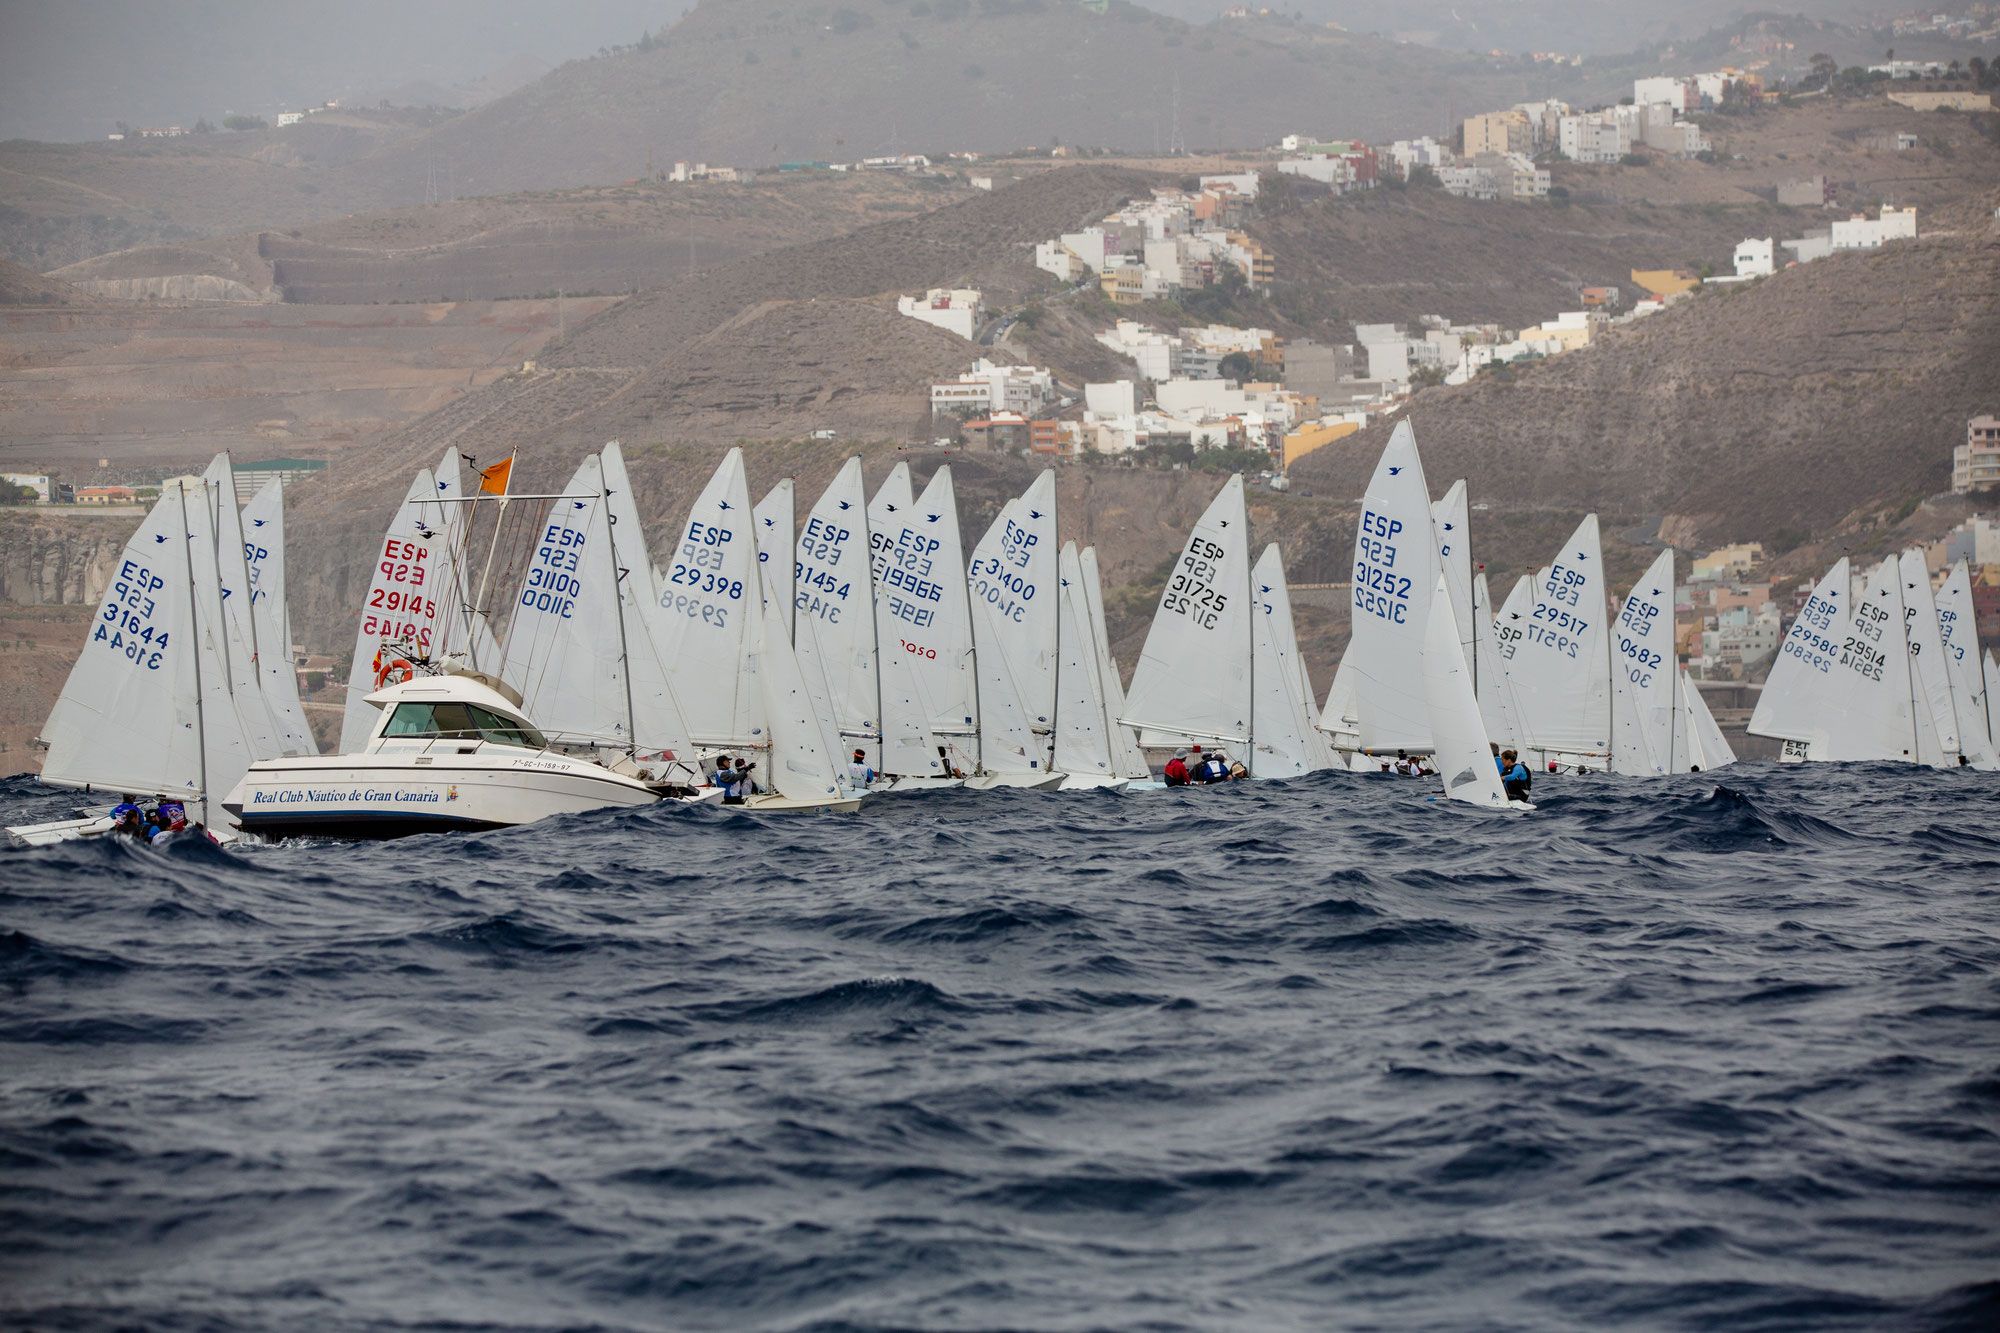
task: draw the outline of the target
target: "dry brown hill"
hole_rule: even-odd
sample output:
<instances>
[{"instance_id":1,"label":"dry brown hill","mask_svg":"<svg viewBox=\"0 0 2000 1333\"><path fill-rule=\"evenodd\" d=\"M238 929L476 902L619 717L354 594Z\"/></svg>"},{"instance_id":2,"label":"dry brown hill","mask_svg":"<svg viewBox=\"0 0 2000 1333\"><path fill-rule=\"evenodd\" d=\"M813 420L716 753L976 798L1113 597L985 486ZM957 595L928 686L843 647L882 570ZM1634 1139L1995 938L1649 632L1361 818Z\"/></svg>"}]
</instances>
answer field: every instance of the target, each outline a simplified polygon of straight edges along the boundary
<instances>
[{"instance_id":1,"label":"dry brown hill","mask_svg":"<svg viewBox=\"0 0 2000 1333\"><path fill-rule=\"evenodd\" d=\"M57 278L51 278L23 265L0 259L0 305L73 305L94 304L94 298Z\"/></svg>"},{"instance_id":2,"label":"dry brown hill","mask_svg":"<svg viewBox=\"0 0 2000 1333\"><path fill-rule=\"evenodd\" d=\"M197 276L218 279L235 299L273 299L312 304L502 299L556 293L626 293L695 267L849 231L887 217L920 213L971 193L958 178L879 173L842 175L773 175L754 184L670 185L647 183L460 200L350 216L298 226L136 247L89 258L56 271L61 277L128 295L158 295Z\"/></svg>"},{"instance_id":3,"label":"dry brown hill","mask_svg":"<svg viewBox=\"0 0 2000 1333\"><path fill-rule=\"evenodd\" d=\"M1448 53L1278 16L1197 27L1118 0L1100 14L1066 0L878 0L846 6L805 0L707 0L641 49L566 64L535 83L375 155L369 170L421 179L428 160L446 161L480 193L614 180L637 173L650 156L760 167L789 160L846 161L894 152L1003 151L1058 142L1139 150L1170 146L1176 122L1188 147L1256 147L1292 130L1381 138L1434 131L1450 106L1505 106L1532 96L1615 97L1620 74L1609 67L1558 70L1510 57Z\"/></svg>"},{"instance_id":4,"label":"dry brown hill","mask_svg":"<svg viewBox=\"0 0 2000 1333\"><path fill-rule=\"evenodd\" d=\"M1430 477L1467 477L1475 497L1506 505L1678 515L1689 540L1825 536L1858 514L1944 489L1968 417L1993 408L2000 374L2000 232L1968 208L1962 229L1794 267L1744 287L1716 288L1566 356L1485 373L1464 388L1424 390L1410 408ZM1386 423L1300 461L1294 480L1328 494L1358 495L1386 436Z\"/></svg>"}]
</instances>

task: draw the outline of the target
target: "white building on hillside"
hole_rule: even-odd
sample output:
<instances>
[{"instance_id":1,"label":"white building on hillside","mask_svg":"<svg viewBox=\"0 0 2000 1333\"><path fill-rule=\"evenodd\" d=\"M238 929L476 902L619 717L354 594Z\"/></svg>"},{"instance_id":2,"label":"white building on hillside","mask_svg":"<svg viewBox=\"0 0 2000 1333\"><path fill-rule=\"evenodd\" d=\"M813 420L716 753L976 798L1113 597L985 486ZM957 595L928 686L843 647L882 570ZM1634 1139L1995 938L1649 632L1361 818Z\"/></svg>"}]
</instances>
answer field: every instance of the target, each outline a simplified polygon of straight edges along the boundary
<instances>
[{"instance_id":1,"label":"white building on hillside","mask_svg":"<svg viewBox=\"0 0 2000 1333\"><path fill-rule=\"evenodd\" d=\"M1876 220L1858 214L1849 219L1831 223L1829 242L1831 250L1838 251L1875 248L1892 239L1913 239L1917 236L1916 213L1914 207L1899 209L1885 206Z\"/></svg>"},{"instance_id":2,"label":"white building on hillside","mask_svg":"<svg viewBox=\"0 0 2000 1333\"><path fill-rule=\"evenodd\" d=\"M1642 106L1658 103L1665 103L1676 113L1690 110L1691 92L1689 81L1680 77L1660 76L1641 78L1634 81L1634 104Z\"/></svg>"},{"instance_id":3,"label":"white building on hillside","mask_svg":"<svg viewBox=\"0 0 2000 1333\"><path fill-rule=\"evenodd\" d=\"M1035 267L1050 273L1063 282L1074 283L1083 280L1089 273L1089 268L1080 257L1060 240L1053 240L1037 244L1035 251Z\"/></svg>"},{"instance_id":4,"label":"white building on hillside","mask_svg":"<svg viewBox=\"0 0 2000 1333\"><path fill-rule=\"evenodd\" d=\"M1026 416L1053 400L1055 393L1052 375L1048 370L1026 366L1001 366L982 358L974 362L971 370L959 376L957 381L934 382L930 393L933 411L976 411L982 413L1008 411Z\"/></svg>"},{"instance_id":5,"label":"white building on hillside","mask_svg":"<svg viewBox=\"0 0 2000 1333\"><path fill-rule=\"evenodd\" d=\"M1558 147L1563 156L1574 161L1590 163L1614 163L1631 151L1631 127L1614 116L1565 116L1558 122Z\"/></svg>"},{"instance_id":6,"label":"white building on hillside","mask_svg":"<svg viewBox=\"0 0 2000 1333\"><path fill-rule=\"evenodd\" d=\"M954 333L969 341L973 339L977 325L983 314L983 294L975 289L932 289L923 297L900 297L897 304L900 313Z\"/></svg>"}]
</instances>

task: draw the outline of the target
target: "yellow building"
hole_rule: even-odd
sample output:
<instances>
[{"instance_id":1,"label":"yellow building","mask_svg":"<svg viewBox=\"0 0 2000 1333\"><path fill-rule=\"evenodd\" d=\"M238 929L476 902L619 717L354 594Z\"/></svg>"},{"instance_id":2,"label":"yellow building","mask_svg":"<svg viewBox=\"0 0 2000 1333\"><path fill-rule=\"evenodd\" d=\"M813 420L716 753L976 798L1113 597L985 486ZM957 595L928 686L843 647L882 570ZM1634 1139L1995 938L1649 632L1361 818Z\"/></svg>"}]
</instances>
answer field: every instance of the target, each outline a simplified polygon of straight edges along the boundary
<instances>
[{"instance_id":1,"label":"yellow building","mask_svg":"<svg viewBox=\"0 0 2000 1333\"><path fill-rule=\"evenodd\" d=\"M1288 470L1295 460L1312 452L1335 440L1357 433L1360 428L1359 423L1351 422L1315 423L1304 425L1297 431L1286 435L1283 442L1282 466Z\"/></svg>"},{"instance_id":2,"label":"yellow building","mask_svg":"<svg viewBox=\"0 0 2000 1333\"><path fill-rule=\"evenodd\" d=\"M1518 109L1487 113L1467 118L1464 122L1464 155L1470 157L1482 152L1531 154L1533 150L1533 128L1526 114Z\"/></svg>"},{"instance_id":3,"label":"yellow building","mask_svg":"<svg viewBox=\"0 0 2000 1333\"><path fill-rule=\"evenodd\" d=\"M1662 298L1692 289L1700 285L1699 276L1684 270L1635 270L1630 273L1632 282L1658 297Z\"/></svg>"},{"instance_id":4,"label":"yellow building","mask_svg":"<svg viewBox=\"0 0 2000 1333\"><path fill-rule=\"evenodd\" d=\"M1115 304L1138 304L1144 301L1144 269L1134 266L1128 266L1103 273L1100 282L1101 290Z\"/></svg>"},{"instance_id":5,"label":"yellow building","mask_svg":"<svg viewBox=\"0 0 2000 1333\"><path fill-rule=\"evenodd\" d=\"M1752 542L1723 547L1697 558L1693 563L1691 579L1695 581L1715 580L1744 572L1764 558L1764 549L1761 544Z\"/></svg>"}]
</instances>

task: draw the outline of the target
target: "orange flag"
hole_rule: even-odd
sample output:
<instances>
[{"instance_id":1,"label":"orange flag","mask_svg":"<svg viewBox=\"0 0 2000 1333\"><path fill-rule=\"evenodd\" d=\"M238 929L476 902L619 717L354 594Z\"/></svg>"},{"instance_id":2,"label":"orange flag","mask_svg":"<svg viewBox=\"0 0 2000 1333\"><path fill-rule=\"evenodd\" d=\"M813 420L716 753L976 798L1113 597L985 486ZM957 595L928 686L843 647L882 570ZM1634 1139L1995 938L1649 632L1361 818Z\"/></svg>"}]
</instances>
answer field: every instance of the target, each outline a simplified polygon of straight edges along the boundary
<instances>
[{"instance_id":1,"label":"orange flag","mask_svg":"<svg viewBox=\"0 0 2000 1333\"><path fill-rule=\"evenodd\" d=\"M480 491L500 495L506 495L514 456L512 453L499 463L480 470L481 481Z\"/></svg>"}]
</instances>

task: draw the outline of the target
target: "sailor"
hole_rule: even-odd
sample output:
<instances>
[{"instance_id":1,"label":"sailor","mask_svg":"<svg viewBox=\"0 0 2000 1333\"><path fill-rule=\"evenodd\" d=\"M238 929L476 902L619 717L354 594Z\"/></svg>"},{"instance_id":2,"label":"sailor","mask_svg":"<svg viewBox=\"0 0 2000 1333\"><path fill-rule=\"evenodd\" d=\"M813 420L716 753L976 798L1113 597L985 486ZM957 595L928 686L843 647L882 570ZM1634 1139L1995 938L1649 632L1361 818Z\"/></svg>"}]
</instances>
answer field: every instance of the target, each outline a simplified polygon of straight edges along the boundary
<instances>
[{"instance_id":1,"label":"sailor","mask_svg":"<svg viewBox=\"0 0 2000 1333\"><path fill-rule=\"evenodd\" d=\"M1230 780L1230 770L1225 751L1219 749L1204 757L1194 780L1204 784L1209 784Z\"/></svg>"},{"instance_id":2,"label":"sailor","mask_svg":"<svg viewBox=\"0 0 2000 1333\"><path fill-rule=\"evenodd\" d=\"M1497 742L1489 742L1490 749L1498 771L1503 780L1508 770L1508 766L1502 756L1501 749Z\"/></svg>"},{"instance_id":3,"label":"sailor","mask_svg":"<svg viewBox=\"0 0 2000 1333\"><path fill-rule=\"evenodd\" d=\"M1405 750L1399 749L1394 764L1394 772L1401 776L1417 776L1421 771L1420 766L1408 756Z\"/></svg>"},{"instance_id":4,"label":"sailor","mask_svg":"<svg viewBox=\"0 0 2000 1333\"><path fill-rule=\"evenodd\" d=\"M1175 754L1166 764L1163 773L1163 782L1170 787L1189 785L1191 779L1188 764L1189 751L1184 747L1176 750Z\"/></svg>"},{"instance_id":5,"label":"sailor","mask_svg":"<svg viewBox=\"0 0 2000 1333\"><path fill-rule=\"evenodd\" d=\"M147 813L143 830L144 837L150 843L171 830L168 822L159 810L155 809Z\"/></svg>"},{"instance_id":6,"label":"sailor","mask_svg":"<svg viewBox=\"0 0 2000 1333\"><path fill-rule=\"evenodd\" d=\"M1230 780L1248 779L1249 775L1247 768L1240 761L1230 760L1225 752L1221 755L1227 766L1227 775Z\"/></svg>"},{"instance_id":7,"label":"sailor","mask_svg":"<svg viewBox=\"0 0 2000 1333\"><path fill-rule=\"evenodd\" d=\"M940 744L937 749L940 760L942 772L949 777L956 779L963 779L966 775L961 768L953 762L946 746Z\"/></svg>"},{"instance_id":8,"label":"sailor","mask_svg":"<svg viewBox=\"0 0 2000 1333\"><path fill-rule=\"evenodd\" d=\"M1508 800L1528 800L1531 787L1531 776L1526 766L1520 762L1516 751L1510 749L1503 752L1499 758L1503 786Z\"/></svg>"},{"instance_id":9,"label":"sailor","mask_svg":"<svg viewBox=\"0 0 2000 1333\"><path fill-rule=\"evenodd\" d=\"M857 788L864 788L873 783L877 775L875 770L867 764L865 750L857 747L853 752L852 759L848 767L848 779L850 784Z\"/></svg>"},{"instance_id":10,"label":"sailor","mask_svg":"<svg viewBox=\"0 0 2000 1333\"><path fill-rule=\"evenodd\" d=\"M726 756L718 763L717 780L723 791L723 804L728 805L741 805L755 789L749 773L754 766L739 757L733 761Z\"/></svg>"},{"instance_id":11,"label":"sailor","mask_svg":"<svg viewBox=\"0 0 2000 1333\"><path fill-rule=\"evenodd\" d=\"M158 812L165 824L167 831L181 831L188 827L184 805L177 801L162 801L158 808Z\"/></svg>"},{"instance_id":12,"label":"sailor","mask_svg":"<svg viewBox=\"0 0 2000 1333\"><path fill-rule=\"evenodd\" d=\"M113 822L110 832L114 835L143 840L146 836L142 808L136 804L124 803L114 808L111 814Z\"/></svg>"}]
</instances>

